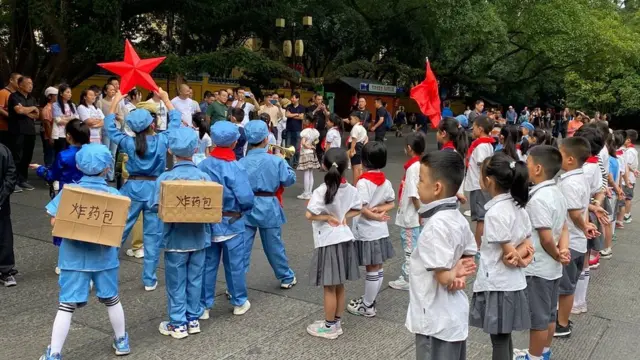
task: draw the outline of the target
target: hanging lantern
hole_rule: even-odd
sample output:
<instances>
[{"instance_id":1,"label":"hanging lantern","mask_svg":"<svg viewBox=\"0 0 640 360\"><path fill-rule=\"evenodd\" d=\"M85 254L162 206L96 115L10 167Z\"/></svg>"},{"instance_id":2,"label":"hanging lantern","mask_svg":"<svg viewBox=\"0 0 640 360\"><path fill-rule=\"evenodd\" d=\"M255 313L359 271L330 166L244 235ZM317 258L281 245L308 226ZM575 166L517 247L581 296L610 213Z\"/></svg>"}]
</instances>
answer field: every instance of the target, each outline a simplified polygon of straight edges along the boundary
<instances>
[{"instance_id":1,"label":"hanging lantern","mask_svg":"<svg viewBox=\"0 0 640 360\"><path fill-rule=\"evenodd\" d=\"M283 43L283 53L285 57L291 57L292 55L292 44L291 40L285 40Z\"/></svg>"},{"instance_id":2,"label":"hanging lantern","mask_svg":"<svg viewBox=\"0 0 640 360\"><path fill-rule=\"evenodd\" d=\"M306 29L307 28L311 27L313 23L312 16L308 16L308 15L303 17L303 25Z\"/></svg>"},{"instance_id":3,"label":"hanging lantern","mask_svg":"<svg viewBox=\"0 0 640 360\"><path fill-rule=\"evenodd\" d=\"M303 40L296 40L295 43L295 55L299 57L302 57L304 53L304 45Z\"/></svg>"},{"instance_id":4,"label":"hanging lantern","mask_svg":"<svg viewBox=\"0 0 640 360\"><path fill-rule=\"evenodd\" d=\"M283 18L277 18L276 21L275 26L278 28L284 28L285 26L285 19Z\"/></svg>"}]
</instances>

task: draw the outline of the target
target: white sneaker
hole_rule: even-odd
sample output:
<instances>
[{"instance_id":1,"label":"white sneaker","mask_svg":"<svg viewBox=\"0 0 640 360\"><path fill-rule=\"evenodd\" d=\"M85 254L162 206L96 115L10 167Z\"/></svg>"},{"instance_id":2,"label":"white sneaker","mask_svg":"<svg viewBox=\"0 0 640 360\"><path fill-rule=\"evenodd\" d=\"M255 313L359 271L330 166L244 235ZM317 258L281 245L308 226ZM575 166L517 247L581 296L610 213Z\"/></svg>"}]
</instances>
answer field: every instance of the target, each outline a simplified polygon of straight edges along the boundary
<instances>
[{"instance_id":1,"label":"white sneaker","mask_svg":"<svg viewBox=\"0 0 640 360\"><path fill-rule=\"evenodd\" d=\"M199 320L208 320L210 317L210 311L209 309L205 309L203 313L200 317Z\"/></svg>"},{"instance_id":2,"label":"white sneaker","mask_svg":"<svg viewBox=\"0 0 640 360\"><path fill-rule=\"evenodd\" d=\"M405 281L405 280L402 276L397 279L398 280L391 281L388 283L389 287L394 288L392 289L407 291L409 290L409 282Z\"/></svg>"},{"instance_id":3,"label":"white sneaker","mask_svg":"<svg viewBox=\"0 0 640 360\"><path fill-rule=\"evenodd\" d=\"M581 304L583 305L575 305L572 307L571 314L577 315L585 313L587 313L587 305L585 304Z\"/></svg>"},{"instance_id":4,"label":"white sneaker","mask_svg":"<svg viewBox=\"0 0 640 360\"><path fill-rule=\"evenodd\" d=\"M53 190L57 192L58 191L60 190L59 183L59 181L54 181L53 184Z\"/></svg>"},{"instance_id":5,"label":"white sneaker","mask_svg":"<svg viewBox=\"0 0 640 360\"><path fill-rule=\"evenodd\" d=\"M332 326L327 328L324 321L317 321L307 326L307 331L310 335L323 338L330 339L337 339L339 335L338 331L337 326Z\"/></svg>"},{"instance_id":6,"label":"white sneaker","mask_svg":"<svg viewBox=\"0 0 640 360\"><path fill-rule=\"evenodd\" d=\"M160 323L159 332L163 335L172 337L176 339L183 339L189 335L186 325L176 326L171 325L168 321L164 321Z\"/></svg>"},{"instance_id":7,"label":"white sneaker","mask_svg":"<svg viewBox=\"0 0 640 360\"><path fill-rule=\"evenodd\" d=\"M244 315L250 309L251 305L249 301L247 299L243 305L239 306L234 306L233 314L236 315Z\"/></svg>"},{"instance_id":8,"label":"white sneaker","mask_svg":"<svg viewBox=\"0 0 640 360\"><path fill-rule=\"evenodd\" d=\"M351 301L347 306L347 311L352 314L367 317L376 317L375 301L372 306L366 306L363 301L359 301Z\"/></svg>"},{"instance_id":9,"label":"white sneaker","mask_svg":"<svg viewBox=\"0 0 640 360\"><path fill-rule=\"evenodd\" d=\"M343 335L343 330L341 326L341 321L338 321L336 324L337 331L338 335ZM319 321L315 321L314 324L320 324L324 325L325 324L325 320L317 320Z\"/></svg>"},{"instance_id":10,"label":"white sneaker","mask_svg":"<svg viewBox=\"0 0 640 360\"><path fill-rule=\"evenodd\" d=\"M188 334L197 334L201 332L199 322L198 320L192 320L190 321L189 321L187 326L188 328Z\"/></svg>"},{"instance_id":11,"label":"white sneaker","mask_svg":"<svg viewBox=\"0 0 640 360\"><path fill-rule=\"evenodd\" d=\"M126 251L126 255L130 257L140 258L144 258L144 249L142 248L138 249L127 249Z\"/></svg>"},{"instance_id":12,"label":"white sneaker","mask_svg":"<svg viewBox=\"0 0 640 360\"><path fill-rule=\"evenodd\" d=\"M157 280L152 286L145 286L145 291L152 291L156 290L158 284Z\"/></svg>"},{"instance_id":13,"label":"white sneaker","mask_svg":"<svg viewBox=\"0 0 640 360\"><path fill-rule=\"evenodd\" d=\"M58 275L60 275L60 271L61 272L59 267L56 266L54 271L56 271L54 272Z\"/></svg>"},{"instance_id":14,"label":"white sneaker","mask_svg":"<svg viewBox=\"0 0 640 360\"><path fill-rule=\"evenodd\" d=\"M297 284L297 280L295 276L294 276L293 280L289 283L281 283L280 287L283 289L290 289L295 285Z\"/></svg>"},{"instance_id":15,"label":"white sneaker","mask_svg":"<svg viewBox=\"0 0 640 360\"><path fill-rule=\"evenodd\" d=\"M612 257L613 253L611 248L608 248L601 251L600 250L600 254L601 258L605 259L609 259Z\"/></svg>"},{"instance_id":16,"label":"white sneaker","mask_svg":"<svg viewBox=\"0 0 640 360\"><path fill-rule=\"evenodd\" d=\"M311 194L305 193L301 194L296 197L301 200L310 200L311 198Z\"/></svg>"},{"instance_id":17,"label":"white sneaker","mask_svg":"<svg viewBox=\"0 0 640 360\"><path fill-rule=\"evenodd\" d=\"M471 211L469 210L467 210L463 212L464 216L469 217L471 217Z\"/></svg>"}]
</instances>

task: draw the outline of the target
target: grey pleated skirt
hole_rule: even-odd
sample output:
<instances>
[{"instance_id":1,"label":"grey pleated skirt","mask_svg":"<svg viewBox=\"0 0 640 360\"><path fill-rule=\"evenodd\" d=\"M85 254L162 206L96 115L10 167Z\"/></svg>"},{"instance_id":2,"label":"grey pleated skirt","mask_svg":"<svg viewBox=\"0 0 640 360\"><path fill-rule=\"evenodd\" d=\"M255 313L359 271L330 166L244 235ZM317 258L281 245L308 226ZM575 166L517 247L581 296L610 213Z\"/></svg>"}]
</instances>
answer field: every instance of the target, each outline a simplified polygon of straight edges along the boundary
<instances>
[{"instance_id":1,"label":"grey pleated skirt","mask_svg":"<svg viewBox=\"0 0 640 360\"><path fill-rule=\"evenodd\" d=\"M506 334L516 331L528 330L531 326L530 312L528 300L526 290L504 292L500 291L474 293L471 301L469 325L475 327L483 329L484 332L494 335L499 334Z\"/></svg>"},{"instance_id":2,"label":"grey pleated skirt","mask_svg":"<svg viewBox=\"0 0 640 360\"><path fill-rule=\"evenodd\" d=\"M344 284L347 280L358 280L360 276L359 271L357 253L353 240L344 242L314 249L312 257L309 276L311 285L316 286L327 286Z\"/></svg>"},{"instance_id":3,"label":"grey pleated skirt","mask_svg":"<svg viewBox=\"0 0 640 360\"><path fill-rule=\"evenodd\" d=\"M389 238L387 237L381 239L370 241L364 241L356 240L355 245L357 253L358 263L360 266L375 265L383 264L386 260L395 256L395 252L392 244Z\"/></svg>"}]
</instances>

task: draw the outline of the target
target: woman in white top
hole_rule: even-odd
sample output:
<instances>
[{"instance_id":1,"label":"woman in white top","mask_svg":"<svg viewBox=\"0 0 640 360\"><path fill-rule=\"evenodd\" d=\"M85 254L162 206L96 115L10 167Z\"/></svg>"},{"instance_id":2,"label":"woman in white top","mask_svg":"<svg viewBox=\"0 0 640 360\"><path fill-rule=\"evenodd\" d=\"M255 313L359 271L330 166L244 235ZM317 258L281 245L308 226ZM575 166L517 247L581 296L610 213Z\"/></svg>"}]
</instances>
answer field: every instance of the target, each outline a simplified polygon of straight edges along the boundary
<instances>
[{"instance_id":1,"label":"woman in white top","mask_svg":"<svg viewBox=\"0 0 640 360\"><path fill-rule=\"evenodd\" d=\"M343 176L348 164L348 159L345 150L333 148L326 152L323 158L323 166L328 170L324 178L324 183L314 190L311 198L307 206L306 218L312 222L314 247L309 276L311 285L324 287L324 320L312 323L306 328L309 335L331 339L335 339L343 333L341 326L341 320L345 307L345 292L344 283L348 280L357 280L359 276L357 257L353 234L347 223L348 219L360 214L361 202L357 189L346 182Z\"/></svg>"},{"instance_id":2,"label":"woman in white top","mask_svg":"<svg viewBox=\"0 0 640 360\"><path fill-rule=\"evenodd\" d=\"M493 348L493 359L512 359L513 354L512 331L529 330L531 322L529 304L526 293L526 278L523 270L533 259L533 246L529 238L532 230L530 220L525 208L528 198L528 172L525 162L516 161L501 151L483 161L481 168L481 188L488 192L492 198L485 206L487 210L484 220L484 232L481 239L479 266L473 288L473 296L470 311L470 325L482 329L490 335Z\"/></svg>"},{"instance_id":3,"label":"woman in white top","mask_svg":"<svg viewBox=\"0 0 640 360\"><path fill-rule=\"evenodd\" d=\"M314 180L313 175L313 170L321 168L315 150L320 136L319 132L315 128L315 124L311 117L305 117L303 125L305 128L300 134L301 141L300 150L300 157L297 169L299 171L304 171L304 192L296 198L303 200L310 200L312 193Z\"/></svg>"},{"instance_id":4,"label":"woman in white top","mask_svg":"<svg viewBox=\"0 0 640 360\"><path fill-rule=\"evenodd\" d=\"M54 126L52 130L52 137L54 140L54 149L56 155L67 147L65 126L70 120L79 118L75 104L71 101L72 93L70 86L66 84L61 84L58 90L58 100L52 105L52 111L54 122Z\"/></svg>"},{"instance_id":5,"label":"woman in white top","mask_svg":"<svg viewBox=\"0 0 640 360\"><path fill-rule=\"evenodd\" d=\"M327 118L326 122L326 126L328 130L322 147L324 151L326 151L331 148L337 148L341 147L341 134L344 130L343 124L343 120L337 114L333 113Z\"/></svg>"},{"instance_id":6,"label":"woman in white top","mask_svg":"<svg viewBox=\"0 0 640 360\"><path fill-rule=\"evenodd\" d=\"M101 139L104 116L101 110L95 106L97 95L92 89L86 89L82 91L80 98L80 104L78 107L78 114L81 121L85 122L90 129L90 143L101 143L102 139Z\"/></svg>"}]
</instances>

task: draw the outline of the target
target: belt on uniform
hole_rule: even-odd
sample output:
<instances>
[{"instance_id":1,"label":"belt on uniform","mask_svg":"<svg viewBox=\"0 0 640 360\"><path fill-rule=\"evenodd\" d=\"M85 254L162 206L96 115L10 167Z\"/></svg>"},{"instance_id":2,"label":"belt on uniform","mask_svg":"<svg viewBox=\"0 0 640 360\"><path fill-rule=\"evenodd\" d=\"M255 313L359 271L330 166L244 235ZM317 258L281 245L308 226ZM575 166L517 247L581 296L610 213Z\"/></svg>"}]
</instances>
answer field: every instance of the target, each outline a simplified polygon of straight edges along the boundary
<instances>
[{"instance_id":1,"label":"belt on uniform","mask_svg":"<svg viewBox=\"0 0 640 360\"><path fill-rule=\"evenodd\" d=\"M229 223L230 225L234 223L242 217L242 214L239 212L231 212L223 211L222 214L222 216L226 217L230 217Z\"/></svg>"},{"instance_id":2,"label":"belt on uniform","mask_svg":"<svg viewBox=\"0 0 640 360\"><path fill-rule=\"evenodd\" d=\"M153 181L157 180L157 177L155 176L144 176L134 175L130 175L128 179L129 180L140 180Z\"/></svg>"},{"instance_id":3,"label":"belt on uniform","mask_svg":"<svg viewBox=\"0 0 640 360\"><path fill-rule=\"evenodd\" d=\"M275 197L276 195L277 194L273 192L255 191L254 194L254 196L261 197Z\"/></svg>"}]
</instances>

